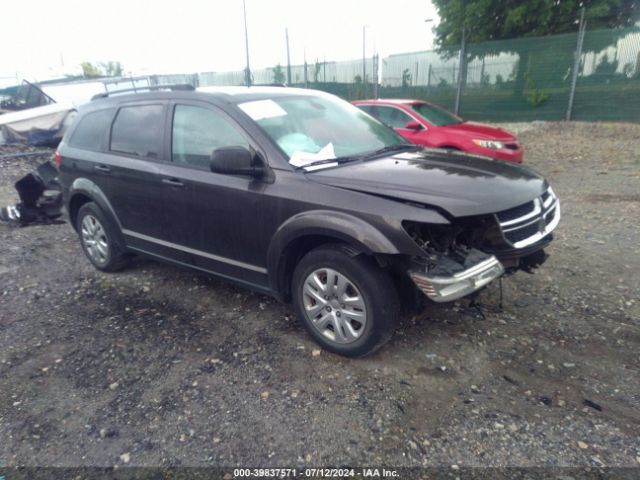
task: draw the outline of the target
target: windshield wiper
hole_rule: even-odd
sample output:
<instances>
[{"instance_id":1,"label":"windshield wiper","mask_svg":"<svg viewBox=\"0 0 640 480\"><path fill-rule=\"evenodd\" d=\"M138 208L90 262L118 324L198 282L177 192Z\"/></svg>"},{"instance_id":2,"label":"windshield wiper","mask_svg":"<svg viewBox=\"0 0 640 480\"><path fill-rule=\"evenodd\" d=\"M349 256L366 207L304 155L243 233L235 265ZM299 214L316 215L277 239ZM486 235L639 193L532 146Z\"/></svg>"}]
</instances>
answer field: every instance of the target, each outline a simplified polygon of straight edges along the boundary
<instances>
[{"instance_id":1,"label":"windshield wiper","mask_svg":"<svg viewBox=\"0 0 640 480\"><path fill-rule=\"evenodd\" d=\"M387 146L372 152L357 155L345 156L329 159L318 160L296 167L296 169L307 169L305 168L329 164L342 164L356 161L360 161L378 156L389 152L416 151L422 149L422 146L413 144L396 144Z\"/></svg>"},{"instance_id":2,"label":"windshield wiper","mask_svg":"<svg viewBox=\"0 0 640 480\"><path fill-rule=\"evenodd\" d=\"M416 151L420 150L424 147L414 144L396 144L394 145L389 145L368 154L365 156L368 158L374 157L382 154L394 152L402 152L407 151L405 152Z\"/></svg>"},{"instance_id":3,"label":"windshield wiper","mask_svg":"<svg viewBox=\"0 0 640 480\"><path fill-rule=\"evenodd\" d=\"M300 166L296 167L296 169L305 169L311 167L328 164L342 164L354 161L362 160L364 156L357 155L359 156L349 156L339 157L331 159L326 159L314 161Z\"/></svg>"}]
</instances>

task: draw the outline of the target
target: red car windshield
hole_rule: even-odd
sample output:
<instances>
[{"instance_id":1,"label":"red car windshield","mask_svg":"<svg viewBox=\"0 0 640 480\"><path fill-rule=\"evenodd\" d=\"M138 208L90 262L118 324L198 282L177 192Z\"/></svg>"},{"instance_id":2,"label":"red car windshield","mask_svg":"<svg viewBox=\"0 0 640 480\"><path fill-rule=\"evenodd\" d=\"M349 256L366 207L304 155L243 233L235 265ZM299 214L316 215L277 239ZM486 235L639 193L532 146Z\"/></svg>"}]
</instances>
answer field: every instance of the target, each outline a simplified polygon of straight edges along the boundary
<instances>
[{"instance_id":1,"label":"red car windshield","mask_svg":"<svg viewBox=\"0 0 640 480\"><path fill-rule=\"evenodd\" d=\"M462 119L447 111L437 106L425 103L416 103L411 105L410 104L411 109L418 113L423 118L433 125L438 126L443 126L462 123Z\"/></svg>"}]
</instances>

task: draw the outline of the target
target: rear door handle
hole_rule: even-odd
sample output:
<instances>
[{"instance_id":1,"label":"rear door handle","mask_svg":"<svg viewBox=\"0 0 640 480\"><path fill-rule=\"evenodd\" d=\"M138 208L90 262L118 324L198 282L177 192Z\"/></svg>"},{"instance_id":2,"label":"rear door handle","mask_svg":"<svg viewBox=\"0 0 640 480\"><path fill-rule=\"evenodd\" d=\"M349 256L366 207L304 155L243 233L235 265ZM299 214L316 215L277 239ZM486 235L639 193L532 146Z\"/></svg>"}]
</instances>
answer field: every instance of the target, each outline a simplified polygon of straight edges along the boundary
<instances>
[{"instance_id":1,"label":"rear door handle","mask_svg":"<svg viewBox=\"0 0 640 480\"><path fill-rule=\"evenodd\" d=\"M184 183L174 178L162 178L162 183L175 187L181 188L184 187Z\"/></svg>"},{"instance_id":2,"label":"rear door handle","mask_svg":"<svg viewBox=\"0 0 640 480\"><path fill-rule=\"evenodd\" d=\"M109 173L111 171L110 167L103 165L95 165L94 169L101 172L105 173Z\"/></svg>"}]
</instances>

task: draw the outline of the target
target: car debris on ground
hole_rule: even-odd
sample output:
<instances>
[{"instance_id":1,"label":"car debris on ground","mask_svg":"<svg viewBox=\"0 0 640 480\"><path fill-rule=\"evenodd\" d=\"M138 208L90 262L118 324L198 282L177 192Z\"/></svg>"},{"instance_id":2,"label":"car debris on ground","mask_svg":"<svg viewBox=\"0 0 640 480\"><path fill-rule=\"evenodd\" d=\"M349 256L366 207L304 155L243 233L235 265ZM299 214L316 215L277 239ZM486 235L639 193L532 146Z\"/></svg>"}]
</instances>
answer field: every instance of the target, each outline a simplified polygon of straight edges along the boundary
<instances>
[{"instance_id":1,"label":"car debris on ground","mask_svg":"<svg viewBox=\"0 0 640 480\"><path fill-rule=\"evenodd\" d=\"M57 179L57 171L55 167L49 160L39 165L33 172L27 174L18 180L14 185L20 199L18 203L5 206L0 208L0 223L16 226L23 226L34 223L51 223L57 221L62 215L62 196L61 187ZM18 159L26 156L48 154L47 150L31 152L0 154L0 159L7 158L13 158Z\"/></svg>"}]
</instances>

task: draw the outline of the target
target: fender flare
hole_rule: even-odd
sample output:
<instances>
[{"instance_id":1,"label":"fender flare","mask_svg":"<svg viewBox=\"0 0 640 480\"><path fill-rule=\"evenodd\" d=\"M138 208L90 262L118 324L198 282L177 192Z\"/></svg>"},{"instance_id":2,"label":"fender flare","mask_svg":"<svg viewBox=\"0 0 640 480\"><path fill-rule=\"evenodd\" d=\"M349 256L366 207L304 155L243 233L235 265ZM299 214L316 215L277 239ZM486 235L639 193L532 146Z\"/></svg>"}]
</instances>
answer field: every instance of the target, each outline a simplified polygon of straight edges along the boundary
<instances>
[{"instance_id":1,"label":"fender flare","mask_svg":"<svg viewBox=\"0 0 640 480\"><path fill-rule=\"evenodd\" d=\"M117 231L121 234L122 228L121 224L112 206L104 192L94 183L85 178L77 178L72 184L69 189L69 199L67 203L67 210L71 221L71 214L70 207L76 195L82 195L87 197L101 208L119 230ZM75 222L71 222L74 229L76 228Z\"/></svg>"},{"instance_id":2,"label":"fender flare","mask_svg":"<svg viewBox=\"0 0 640 480\"><path fill-rule=\"evenodd\" d=\"M400 253L394 244L377 228L362 219L343 212L324 210L314 210L300 213L291 217L279 227L273 236L267 252L267 266L271 290L279 296L283 296L285 292L284 277L286 270L287 250L295 241L304 237L315 236L331 237L349 244L358 250L368 254L378 253L387 254L396 254Z\"/></svg>"}]
</instances>

